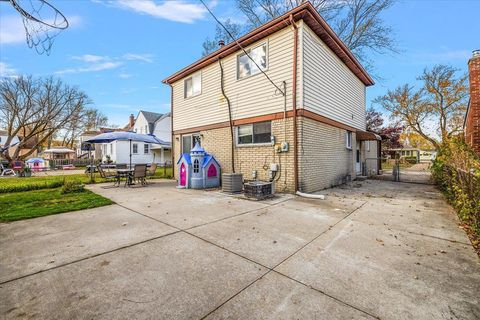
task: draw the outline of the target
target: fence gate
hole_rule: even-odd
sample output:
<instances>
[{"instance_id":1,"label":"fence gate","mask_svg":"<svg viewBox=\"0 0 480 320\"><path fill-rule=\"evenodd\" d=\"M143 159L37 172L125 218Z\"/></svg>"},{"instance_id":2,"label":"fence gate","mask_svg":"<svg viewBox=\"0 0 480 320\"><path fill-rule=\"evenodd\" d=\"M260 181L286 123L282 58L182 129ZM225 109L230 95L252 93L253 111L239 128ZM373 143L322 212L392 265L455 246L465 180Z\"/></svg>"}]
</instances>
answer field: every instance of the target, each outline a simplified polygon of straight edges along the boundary
<instances>
[{"instance_id":1,"label":"fence gate","mask_svg":"<svg viewBox=\"0 0 480 320\"><path fill-rule=\"evenodd\" d=\"M390 180L397 182L404 182L426 184L433 184L430 171L431 161L426 161L422 162L418 159L417 161L407 161L407 159L401 157L399 153L396 153L393 162L393 166L391 170L385 169L383 175L387 177L390 173L391 179L385 179Z\"/></svg>"}]
</instances>

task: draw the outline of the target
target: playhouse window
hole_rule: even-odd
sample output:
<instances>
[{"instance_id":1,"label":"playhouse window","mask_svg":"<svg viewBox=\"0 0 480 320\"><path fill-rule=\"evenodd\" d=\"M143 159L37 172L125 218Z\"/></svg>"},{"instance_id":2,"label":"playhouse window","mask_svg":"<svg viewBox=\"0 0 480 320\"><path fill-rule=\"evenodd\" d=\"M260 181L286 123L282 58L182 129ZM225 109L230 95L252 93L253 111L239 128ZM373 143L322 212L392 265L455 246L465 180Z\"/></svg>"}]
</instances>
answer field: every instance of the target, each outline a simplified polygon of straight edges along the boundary
<instances>
[{"instance_id":1,"label":"playhouse window","mask_svg":"<svg viewBox=\"0 0 480 320\"><path fill-rule=\"evenodd\" d=\"M193 165L193 171L194 173L198 173L199 171L199 160L197 159L195 159Z\"/></svg>"},{"instance_id":2,"label":"playhouse window","mask_svg":"<svg viewBox=\"0 0 480 320\"><path fill-rule=\"evenodd\" d=\"M352 149L352 132L350 131L346 131L346 148L351 149Z\"/></svg>"},{"instance_id":3,"label":"playhouse window","mask_svg":"<svg viewBox=\"0 0 480 320\"><path fill-rule=\"evenodd\" d=\"M201 73L198 73L184 80L184 97L187 98L195 96L200 94L201 92Z\"/></svg>"},{"instance_id":4,"label":"playhouse window","mask_svg":"<svg viewBox=\"0 0 480 320\"><path fill-rule=\"evenodd\" d=\"M134 154L138 154L138 145L137 143L133 143L132 146L132 153Z\"/></svg>"},{"instance_id":5,"label":"playhouse window","mask_svg":"<svg viewBox=\"0 0 480 320\"><path fill-rule=\"evenodd\" d=\"M271 142L271 122L269 121L267 122L260 122L251 124L243 125L237 127L237 144L243 145L248 144L262 144Z\"/></svg>"},{"instance_id":6,"label":"playhouse window","mask_svg":"<svg viewBox=\"0 0 480 320\"><path fill-rule=\"evenodd\" d=\"M252 59L251 59L244 53L237 56L237 79L241 79L253 75L258 74L262 70L267 70L267 43L260 44L261 45L246 51ZM255 63L251 60L254 59ZM259 65L260 69L256 66Z\"/></svg>"}]
</instances>

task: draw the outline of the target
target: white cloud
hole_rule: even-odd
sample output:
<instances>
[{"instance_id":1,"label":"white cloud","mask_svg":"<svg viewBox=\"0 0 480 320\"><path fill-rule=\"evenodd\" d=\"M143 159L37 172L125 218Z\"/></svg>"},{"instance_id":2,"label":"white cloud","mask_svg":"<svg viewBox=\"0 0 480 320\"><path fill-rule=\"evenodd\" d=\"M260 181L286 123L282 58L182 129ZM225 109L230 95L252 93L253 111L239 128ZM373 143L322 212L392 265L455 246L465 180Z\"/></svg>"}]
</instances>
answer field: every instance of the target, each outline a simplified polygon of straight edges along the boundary
<instances>
[{"instance_id":1,"label":"white cloud","mask_svg":"<svg viewBox=\"0 0 480 320\"><path fill-rule=\"evenodd\" d=\"M16 69L12 67L8 64L4 62L0 62L0 76L1 78L10 77L14 77L18 76L18 73Z\"/></svg>"},{"instance_id":2,"label":"white cloud","mask_svg":"<svg viewBox=\"0 0 480 320\"><path fill-rule=\"evenodd\" d=\"M69 68L57 71L55 74L63 74L76 73L93 72L114 69L124 65L129 61L140 61L149 63L153 62L153 54L144 54L128 53L118 57L114 57L99 55L91 54L87 54L76 56L71 57L72 60L76 60L80 61L84 63L84 65L79 67ZM122 69L119 75L120 78L126 79L132 77L133 75L126 72Z\"/></svg>"},{"instance_id":3,"label":"white cloud","mask_svg":"<svg viewBox=\"0 0 480 320\"><path fill-rule=\"evenodd\" d=\"M26 41L26 36L25 31L22 20L20 16L7 16L0 16L0 44L4 45L5 44L12 44L21 43Z\"/></svg>"},{"instance_id":4,"label":"white cloud","mask_svg":"<svg viewBox=\"0 0 480 320\"><path fill-rule=\"evenodd\" d=\"M83 67L73 68L66 69L55 72L55 74L61 74L76 73L93 72L114 69L119 67L124 63L116 61L118 62L106 61L108 62L94 63L91 65Z\"/></svg>"},{"instance_id":5,"label":"white cloud","mask_svg":"<svg viewBox=\"0 0 480 320\"><path fill-rule=\"evenodd\" d=\"M102 56L96 55L87 54L80 56L75 56L71 58L75 60L81 60L79 61L94 63L102 61L110 60L111 59L107 56Z\"/></svg>"},{"instance_id":6,"label":"white cloud","mask_svg":"<svg viewBox=\"0 0 480 320\"><path fill-rule=\"evenodd\" d=\"M126 60L135 60L142 61L148 63L153 63L153 55L151 54L140 54L128 53L123 56L123 58Z\"/></svg>"},{"instance_id":7,"label":"white cloud","mask_svg":"<svg viewBox=\"0 0 480 320\"><path fill-rule=\"evenodd\" d=\"M115 1L109 1L109 3L117 7L135 12L152 16L156 18L164 19L177 22L187 23L191 23L204 18L207 11L201 4L188 2L184 0L171 0L158 3L152 0L117 0Z\"/></svg>"}]
</instances>

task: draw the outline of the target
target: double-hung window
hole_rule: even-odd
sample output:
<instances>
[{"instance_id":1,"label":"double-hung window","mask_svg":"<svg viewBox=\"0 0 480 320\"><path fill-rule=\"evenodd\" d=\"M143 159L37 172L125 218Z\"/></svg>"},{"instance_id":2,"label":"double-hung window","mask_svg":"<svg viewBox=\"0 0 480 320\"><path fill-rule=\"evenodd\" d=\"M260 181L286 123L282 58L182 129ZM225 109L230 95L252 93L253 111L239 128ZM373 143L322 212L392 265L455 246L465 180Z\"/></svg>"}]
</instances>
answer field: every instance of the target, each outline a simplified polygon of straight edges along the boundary
<instances>
[{"instance_id":1,"label":"double-hung window","mask_svg":"<svg viewBox=\"0 0 480 320\"><path fill-rule=\"evenodd\" d=\"M132 146L132 153L134 154L138 154L138 145L137 143L133 143Z\"/></svg>"},{"instance_id":2,"label":"double-hung window","mask_svg":"<svg viewBox=\"0 0 480 320\"><path fill-rule=\"evenodd\" d=\"M149 144L144 144L144 154L149 154L149 152L150 148L148 147L150 147Z\"/></svg>"},{"instance_id":3,"label":"double-hung window","mask_svg":"<svg viewBox=\"0 0 480 320\"><path fill-rule=\"evenodd\" d=\"M346 148L348 149L352 149L352 132L350 131L346 131Z\"/></svg>"},{"instance_id":4,"label":"double-hung window","mask_svg":"<svg viewBox=\"0 0 480 320\"><path fill-rule=\"evenodd\" d=\"M266 70L268 68L267 55L267 45L268 44L264 43L260 45L247 50L248 55L244 53L237 55L237 79L242 79L258 73L262 70ZM250 60L249 55L251 58Z\"/></svg>"},{"instance_id":5,"label":"double-hung window","mask_svg":"<svg viewBox=\"0 0 480 320\"><path fill-rule=\"evenodd\" d=\"M195 96L200 94L201 92L201 73L199 72L184 80L184 98L187 98Z\"/></svg>"},{"instance_id":6,"label":"double-hung window","mask_svg":"<svg viewBox=\"0 0 480 320\"><path fill-rule=\"evenodd\" d=\"M261 122L250 124L242 125L237 127L237 145L260 144L271 143L271 121L266 122Z\"/></svg>"}]
</instances>

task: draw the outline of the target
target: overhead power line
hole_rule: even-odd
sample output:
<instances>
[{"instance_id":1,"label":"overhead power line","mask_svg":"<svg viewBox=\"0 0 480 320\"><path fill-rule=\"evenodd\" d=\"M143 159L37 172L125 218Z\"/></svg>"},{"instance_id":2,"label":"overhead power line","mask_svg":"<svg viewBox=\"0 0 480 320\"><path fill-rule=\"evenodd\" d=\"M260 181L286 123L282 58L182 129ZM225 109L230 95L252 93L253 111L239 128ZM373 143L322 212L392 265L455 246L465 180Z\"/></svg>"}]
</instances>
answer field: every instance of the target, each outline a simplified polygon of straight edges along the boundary
<instances>
[{"instance_id":1,"label":"overhead power line","mask_svg":"<svg viewBox=\"0 0 480 320\"><path fill-rule=\"evenodd\" d=\"M257 63L243 47L231 33L224 25L215 15L209 8L204 1L205 0L199 0L215 20L227 33L230 37L242 50L245 54L256 66L263 74L276 89L277 90L284 96L286 95L286 92L285 92L271 80L271 79L263 70Z\"/></svg>"}]
</instances>

